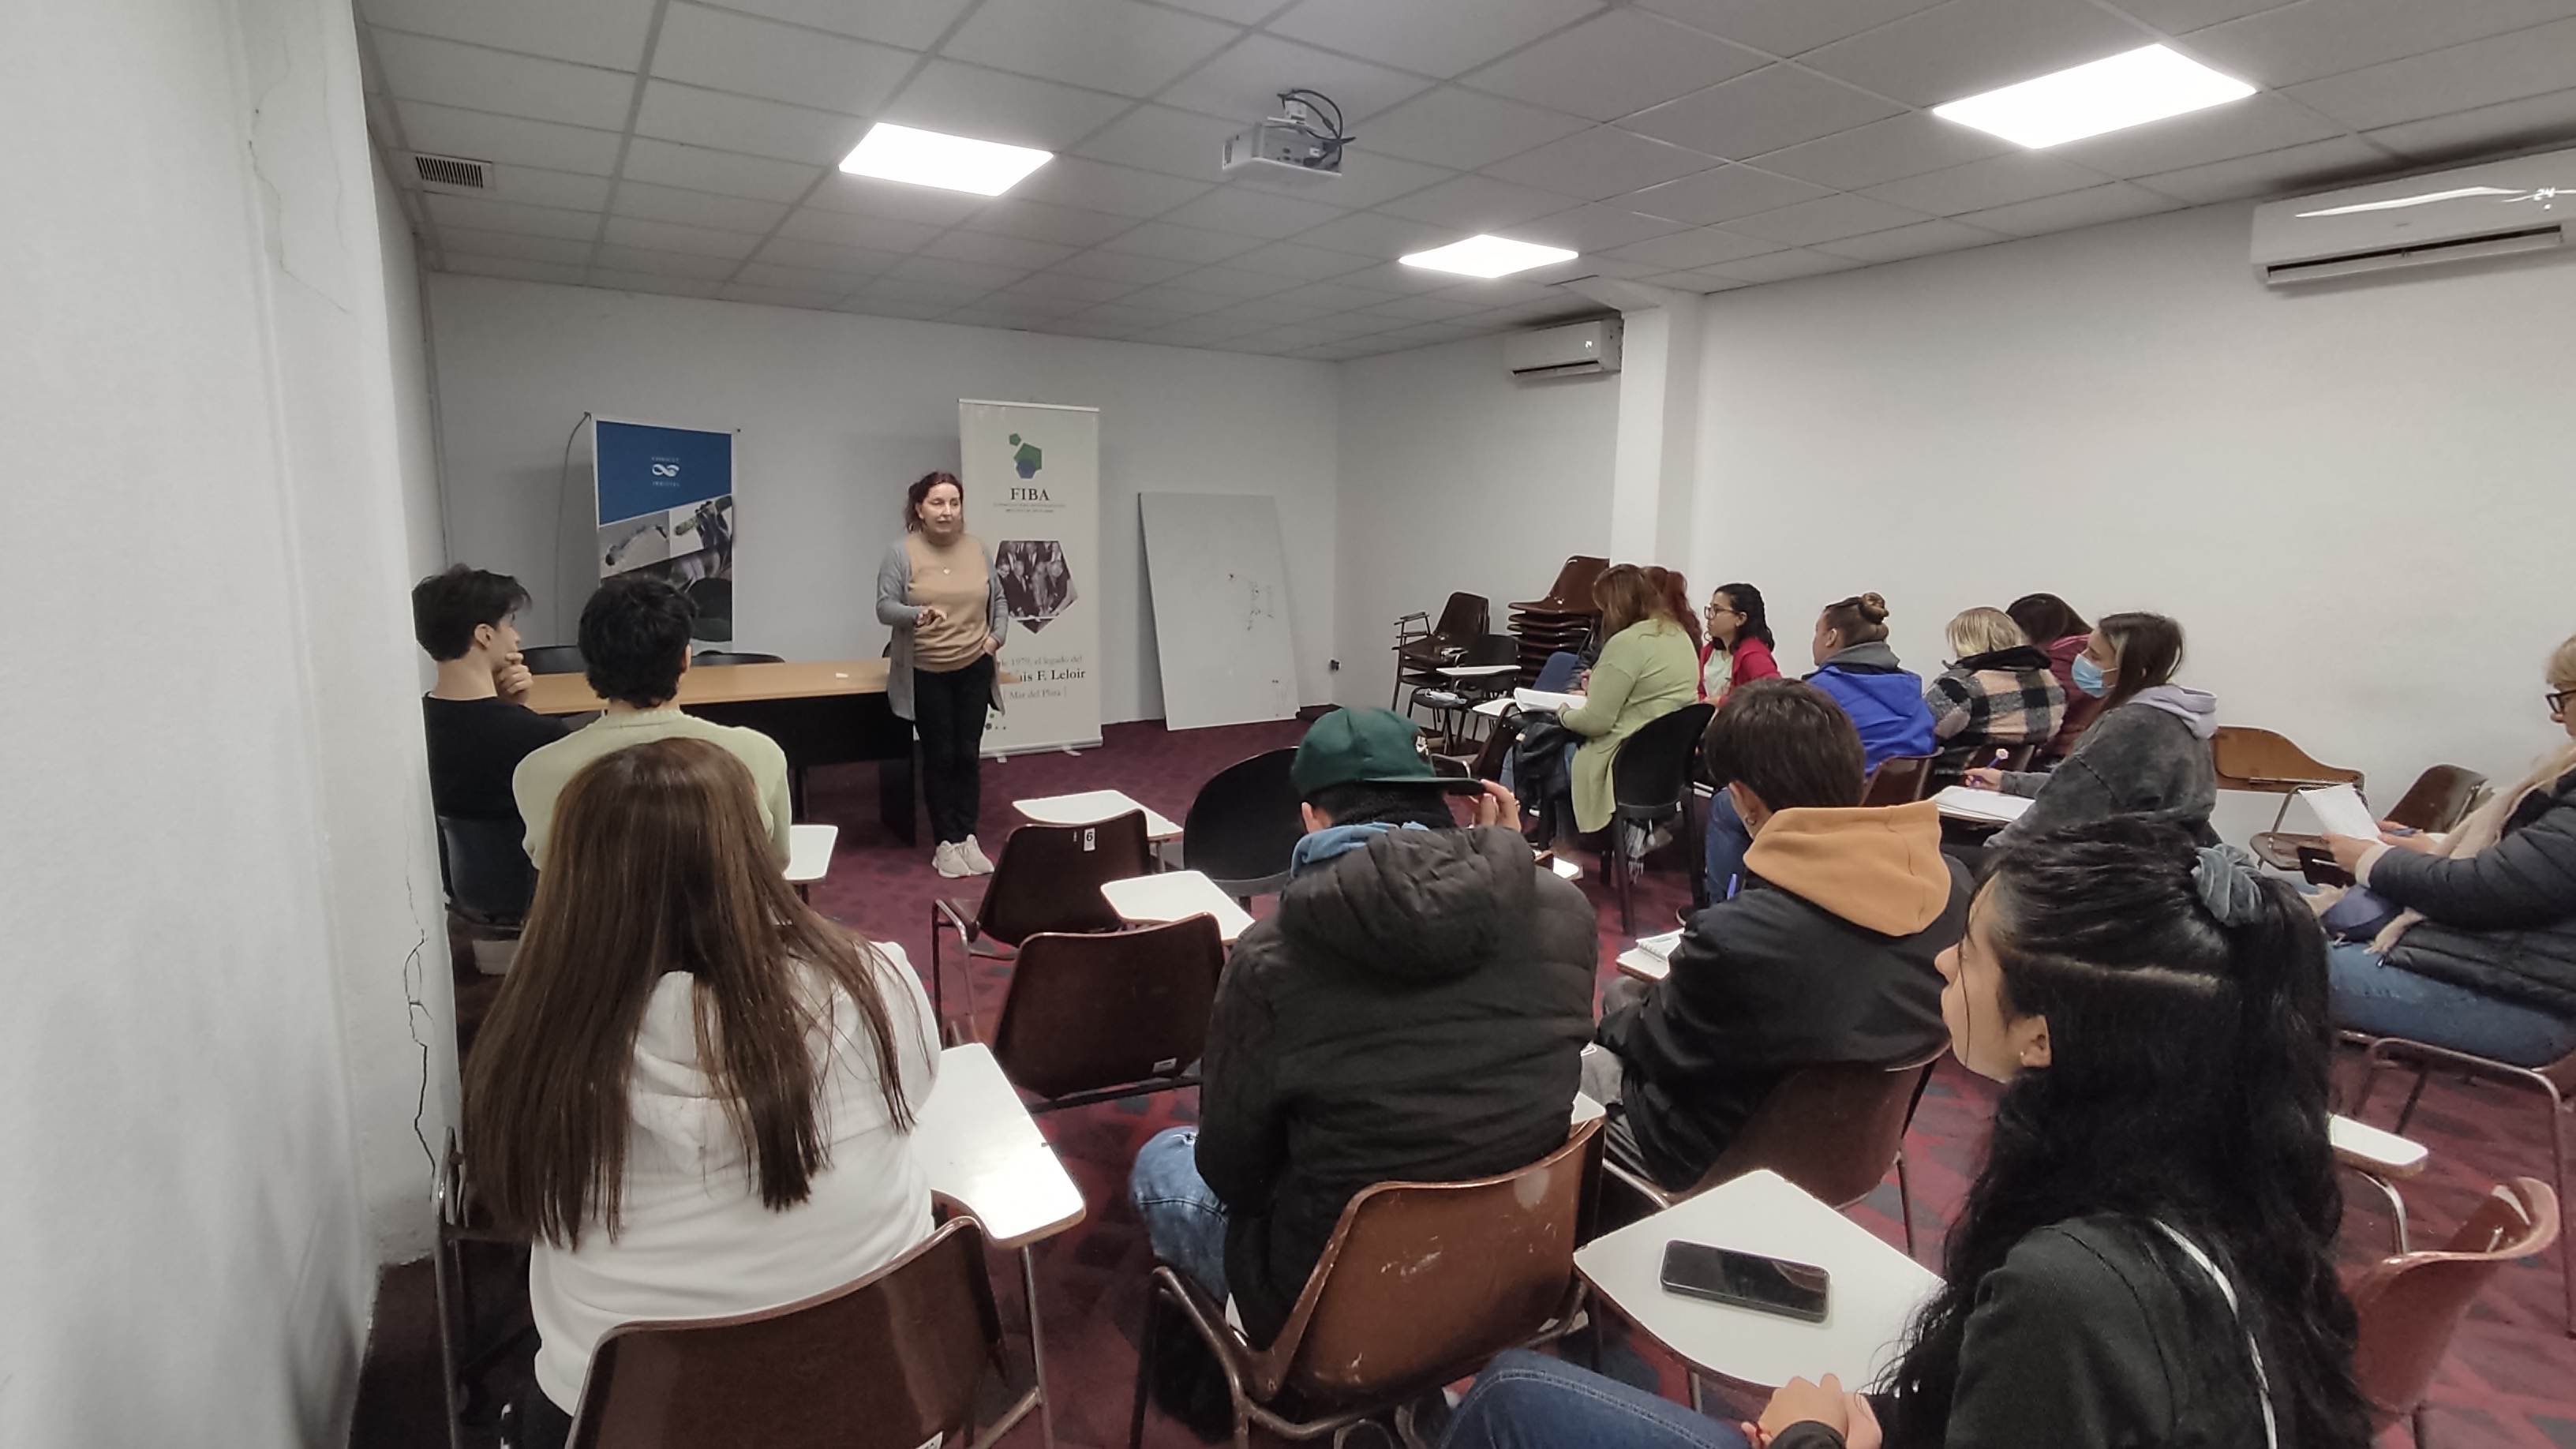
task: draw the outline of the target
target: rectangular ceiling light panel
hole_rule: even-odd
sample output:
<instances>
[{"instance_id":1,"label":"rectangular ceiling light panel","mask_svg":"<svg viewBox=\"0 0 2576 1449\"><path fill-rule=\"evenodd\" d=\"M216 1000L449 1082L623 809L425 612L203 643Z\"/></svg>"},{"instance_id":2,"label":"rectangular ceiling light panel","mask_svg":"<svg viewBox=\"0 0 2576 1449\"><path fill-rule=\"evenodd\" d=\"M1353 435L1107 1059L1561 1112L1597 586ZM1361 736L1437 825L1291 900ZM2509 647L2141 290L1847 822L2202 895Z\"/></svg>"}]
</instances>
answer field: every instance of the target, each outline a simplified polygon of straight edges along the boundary
<instances>
[{"instance_id":1,"label":"rectangular ceiling light panel","mask_svg":"<svg viewBox=\"0 0 2576 1449\"><path fill-rule=\"evenodd\" d=\"M1481 234L1462 241L1428 251L1406 255L1398 259L1405 265L1488 279L1575 258L1578 252Z\"/></svg>"},{"instance_id":2,"label":"rectangular ceiling light panel","mask_svg":"<svg viewBox=\"0 0 2576 1449\"><path fill-rule=\"evenodd\" d=\"M2032 149L2042 148L2209 107L2251 95L2256 88L2211 69L2157 44L1934 108L1934 115L1980 129Z\"/></svg>"},{"instance_id":3,"label":"rectangular ceiling light panel","mask_svg":"<svg viewBox=\"0 0 2576 1449\"><path fill-rule=\"evenodd\" d=\"M1046 151L961 137L878 122L839 166L850 174L996 197L1053 157Z\"/></svg>"}]
</instances>

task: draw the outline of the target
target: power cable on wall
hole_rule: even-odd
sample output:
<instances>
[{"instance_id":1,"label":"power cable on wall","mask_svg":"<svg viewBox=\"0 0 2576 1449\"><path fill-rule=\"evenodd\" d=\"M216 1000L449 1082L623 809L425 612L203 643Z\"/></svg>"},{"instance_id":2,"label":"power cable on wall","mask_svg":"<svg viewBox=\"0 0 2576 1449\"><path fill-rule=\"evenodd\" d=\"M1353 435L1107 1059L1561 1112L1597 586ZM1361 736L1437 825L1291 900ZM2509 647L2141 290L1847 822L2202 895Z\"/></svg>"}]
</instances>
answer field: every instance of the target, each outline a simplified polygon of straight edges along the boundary
<instances>
[{"instance_id":1,"label":"power cable on wall","mask_svg":"<svg viewBox=\"0 0 2576 1449\"><path fill-rule=\"evenodd\" d=\"M550 547L550 565L558 574L555 590L557 613L556 623L557 643L573 643L573 615L566 607L565 592L572 580L572 571L565 569L561 545L564 512L570 501L569 472L570 452L582 426L592 421L592 415L585 411L567 435L558 479L558 505L554 518L555 528Z\"/></svg>"}]
</instances>

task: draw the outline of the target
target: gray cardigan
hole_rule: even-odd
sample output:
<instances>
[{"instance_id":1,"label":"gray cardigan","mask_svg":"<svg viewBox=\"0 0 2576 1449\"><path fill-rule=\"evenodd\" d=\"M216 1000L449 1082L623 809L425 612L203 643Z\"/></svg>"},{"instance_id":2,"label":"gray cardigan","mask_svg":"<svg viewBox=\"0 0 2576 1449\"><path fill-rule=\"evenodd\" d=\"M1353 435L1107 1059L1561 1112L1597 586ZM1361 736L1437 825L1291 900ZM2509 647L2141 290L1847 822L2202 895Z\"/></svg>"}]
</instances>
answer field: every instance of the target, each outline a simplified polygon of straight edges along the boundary
<instances>
[{"instance_id":1,"label":"gray cardigan","mask_svg":"<svg viewBox=\"0 0 2576 1449\"><path fill-rule=\"evenodd\" d=\"M892 627L889 653L888 692L890 706L899 719L914 720L914 663L915 629L922 607L907 603L911 578L911 565L906 538L898 538L888 549L877 572L876 615L879 621ZM993 567L990 549L977 541L988 581L987 629L995 640L1007 642L1010 620L998 573ZM997 714L1004 708L998 668L993 686L991 705Z\"/></svg>"}]
</instances>

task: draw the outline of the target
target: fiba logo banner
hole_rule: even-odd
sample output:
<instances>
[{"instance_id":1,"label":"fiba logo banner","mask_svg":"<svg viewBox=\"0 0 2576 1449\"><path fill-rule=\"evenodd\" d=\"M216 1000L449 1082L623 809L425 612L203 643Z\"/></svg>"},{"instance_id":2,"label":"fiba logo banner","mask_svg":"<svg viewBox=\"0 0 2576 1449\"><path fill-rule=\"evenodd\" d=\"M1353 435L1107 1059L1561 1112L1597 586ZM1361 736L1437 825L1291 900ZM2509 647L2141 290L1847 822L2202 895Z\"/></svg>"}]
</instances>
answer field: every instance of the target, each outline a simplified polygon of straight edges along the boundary
<instances>
[{"instance_id":1,"label":"fiba logo banner","mask_svg":"<svg viewBox=\"0 0 2576 1449\"><path fill-rule=\"evenodd\" d=\"M1097 408L961 399L959 410L960 476L964 483L968 530L989 549L998 590L1011 624L999 658L1004 709L989 725L984 748L993 755L1099 742L1101 735L1098 475L1099 415Z\"/></svg>"},{"instance_id":2,"label":"fiba logo banner","mask_svg":"<svg viewBox=\"0 0 2576 1449\"><path fill-rule=\"evenodd\" d=\"M593 424L593 463L597 530L594 560L599 577L639 573L664 578L688 593L698 610L694 636L705 643L732 641L732 568L735 527L733 488L733 434L600 419Z\"/></svg>"}]
</instances>

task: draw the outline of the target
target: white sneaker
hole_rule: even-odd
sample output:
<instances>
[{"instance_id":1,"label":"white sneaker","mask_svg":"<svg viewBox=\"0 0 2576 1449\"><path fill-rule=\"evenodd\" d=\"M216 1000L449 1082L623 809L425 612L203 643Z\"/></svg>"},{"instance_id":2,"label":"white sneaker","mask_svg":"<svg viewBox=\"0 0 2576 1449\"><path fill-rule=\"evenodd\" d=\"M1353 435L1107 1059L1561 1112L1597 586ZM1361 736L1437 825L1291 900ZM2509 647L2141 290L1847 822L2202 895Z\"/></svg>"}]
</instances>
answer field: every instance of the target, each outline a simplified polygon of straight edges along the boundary
<instances>
[{"instance_id":1,"label":"white sneaker","mask_svg":"<svg viewBox=\"0 0 2576 1449\"><path fill-rule=\"evenodd\" d=\"M940 842L935 847L932 862L934 869L940 876L948 878L962 878L972 873L972 869L964 857L958 843Z\"/></svg>"},{"instance_id":2,"label":"white sneaker","mask_svg":"<svg viewBox=\"0 0 2576 1449\"><path fill-rule=\"evenodd\" d=\"M994 863L982 852L975 836L971 833L957 848L961 859L971 873L977 875L988 875L994 873Z\"/></svg>"}]
</instances>

